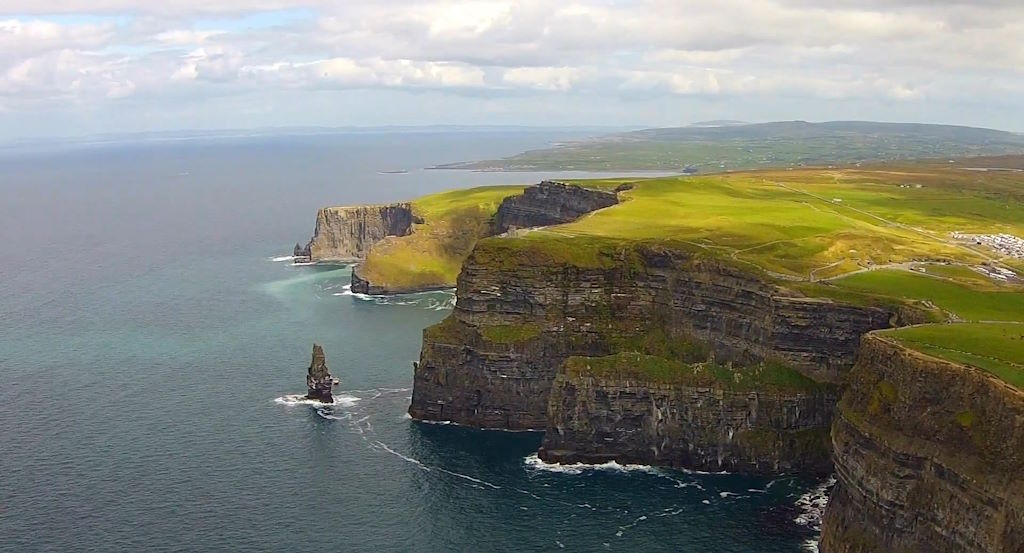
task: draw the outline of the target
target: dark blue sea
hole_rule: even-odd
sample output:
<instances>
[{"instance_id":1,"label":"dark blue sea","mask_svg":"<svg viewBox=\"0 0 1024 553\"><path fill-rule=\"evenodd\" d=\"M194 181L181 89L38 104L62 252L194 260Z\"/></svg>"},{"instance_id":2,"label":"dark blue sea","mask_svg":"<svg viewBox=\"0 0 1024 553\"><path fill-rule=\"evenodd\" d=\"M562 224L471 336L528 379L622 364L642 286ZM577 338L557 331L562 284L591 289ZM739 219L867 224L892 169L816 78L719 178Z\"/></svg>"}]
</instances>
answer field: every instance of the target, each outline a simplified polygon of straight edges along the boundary
<instances>
[{"instance_id":1,"label":"dark blue sea","mask_svg":"<svg viewBox=\"0 0 1024 553\"><path fill-rule=\"evenodd\" d=\"M420 170L439 163L508 155L576 135L556 132L446 133L423 132L142 141L0 151L0 552L128 551L132 552L337 551L415 552L558 551L685 552L794 552L804 550L815 532L793 520L805 512L799 499L818 484L788 477L762 478L687 473L634 467L545 467L532 458L541 436L415 423L405 415L422 329L446 317L453 297L443 293L385 298L356 297L348 293L349 268L296 266L287 258L295 242L308 240L318 206L409 199L432 191L490 183L530 183L549 175ZM323 344L332 373L344 379L336 406L321 407L293 402L288 396L301 393L313 341Z\"/></svg>"}]
</instances>

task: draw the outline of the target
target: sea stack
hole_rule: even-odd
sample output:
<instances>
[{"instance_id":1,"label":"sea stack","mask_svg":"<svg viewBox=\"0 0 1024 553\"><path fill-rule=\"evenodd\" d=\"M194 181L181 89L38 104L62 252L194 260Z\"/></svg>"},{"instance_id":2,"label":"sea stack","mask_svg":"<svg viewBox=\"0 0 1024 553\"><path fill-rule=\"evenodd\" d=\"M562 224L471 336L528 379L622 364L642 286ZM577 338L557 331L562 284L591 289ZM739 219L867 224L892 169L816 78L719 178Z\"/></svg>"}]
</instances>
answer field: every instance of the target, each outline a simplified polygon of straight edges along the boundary
<instances>
[{"instance_id":1,"label":"sea stack","mask_svg":"<svg viewBox=\"0 0 1024 553\"><path fill-rule=\"evenodd\" d=\"M321 346L314 343L313 348L311 364L308 369L307 378L307 382L308 392L306 398L326 403L333 403L332 389L334 381L325 362L325 355Z\"/></svg>"}]
</instances>

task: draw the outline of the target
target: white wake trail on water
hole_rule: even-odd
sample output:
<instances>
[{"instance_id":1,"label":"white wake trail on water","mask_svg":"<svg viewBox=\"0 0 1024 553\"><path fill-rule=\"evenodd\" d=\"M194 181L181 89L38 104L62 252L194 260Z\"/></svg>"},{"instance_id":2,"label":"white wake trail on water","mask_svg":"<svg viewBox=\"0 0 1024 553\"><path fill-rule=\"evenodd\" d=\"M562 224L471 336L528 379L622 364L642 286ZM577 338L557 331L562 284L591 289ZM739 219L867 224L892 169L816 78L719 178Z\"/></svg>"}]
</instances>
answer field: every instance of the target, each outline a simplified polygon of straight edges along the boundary
<instances>
[{"instance_id":1,"label":"white wake trail on water","mask_svg":"<svg viewBox=\"0 0 1024 553\"><path fill-rule=\"evenodd\" d=\"M454 308L456 298L453 290L442 290L393 295L373 295L351 291L351 283L341 287L341 292L332 293L333 296L344 297L352 297L356 299L381 305L417 305L429 310L442 311Z\"/></svg>"},{"instance_id":2,"label":"white wake trail on water","mask_svg":"<svg viewBox=\"0 0 1024 553\"><path fill-rule=\"evenodd\" d=\"M802 546L805 551L816 553L819 551L818 544L820 539L821 525L825 509L827 505L830 492L836 483L836 477L832 476L802 495L796 500L795 505L802 512L794 519L795 523L813 530L818 535L813 539L807 540Z\"/></svg>"}]
</instances>

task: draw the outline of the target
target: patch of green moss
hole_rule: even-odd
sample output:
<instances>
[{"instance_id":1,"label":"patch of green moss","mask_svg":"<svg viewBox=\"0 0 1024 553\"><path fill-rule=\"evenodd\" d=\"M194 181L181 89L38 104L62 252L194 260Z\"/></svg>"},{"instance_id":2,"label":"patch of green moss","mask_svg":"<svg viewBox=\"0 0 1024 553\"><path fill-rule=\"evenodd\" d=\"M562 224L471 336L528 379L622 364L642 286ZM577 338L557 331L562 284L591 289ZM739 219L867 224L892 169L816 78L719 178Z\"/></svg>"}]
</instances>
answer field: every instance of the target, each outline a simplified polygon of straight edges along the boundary
<instances>
[{"instance_id":1,"label":"patch of green moss","mask_svg":"<svg viewBox=\"0 0 1024 553\"><path fill-rule=\"evenodd\" d=\"M428 327L424 330L424 342L447 344L462 344L471 343L476 334L474 329L466 325L457 319L452 315L450 315L440 322L432 326Z\"/></svg>"},{"instance_id":2,"label":"patch of green moss","mask_svg":"<svg viewBox=\"0 0 1024 553\"><path fill-rule=\"evenodd\" d=\"M872 392L868 405L867 412L873 415L881 414L885 408L895 403L898 398L898 394L894 385L890 382L886 380L881 380L876 385Z\"/></svg>"},{"instance_id":3,"label":"patch of green moss","mask_svg":"<svg viewBox=\"0 0 1024 553\"><path fill-rule=\"evenodd\" d=\"M709 363L687 363L677 360L634 352L624 352L602 357L570 357L566 362L566 370L569 375L642 380L653 383L711 387L716 387L734 391L759 391L774 390L811 392L825 389L827 385L813 381L791 368L779 363L768 363L752 367L731 367Z\"/></svg>"},{"instance_id":4,"label":"patch of green moss","mask_svg":"<svg viewBox=\"0 0 1024 553\"><path fill-rule=\"evenodd\" d=\"M657 357L678 360L687 363L698 363L708 361L711 356L711 348L704 342L684 336L674 336L667 332L663 323L655 321L648 325L645 333L637 334L611 326L605 329L603 339L612 346L613 351L641 353Z\"/></svg>"},{"instance_id":5,"label":"patch of green moss","mask_svg":"<svg viewBox=\"0 0 1024 553\"><path fill-rule=\"evenodd\" d=\"M482 328L481 333L486 340L496 343L509 344L523 342L534 338L540 335L542 329L538 324L527 324L511 325L500 325L490 326Z\"/></svg>"},{"instance_id":6,"label":"patch of green moss","mask_svg":"<svg viewBox=\"0 0 1024 553\"><path fill-rule=\"evenodd\" d=\"M969 410L965 410L958 413L954 417L956 421L959 425L965 429L969 429L974 425L975 421L975 416L973 412Z\"/></svg>"}]
</instances>

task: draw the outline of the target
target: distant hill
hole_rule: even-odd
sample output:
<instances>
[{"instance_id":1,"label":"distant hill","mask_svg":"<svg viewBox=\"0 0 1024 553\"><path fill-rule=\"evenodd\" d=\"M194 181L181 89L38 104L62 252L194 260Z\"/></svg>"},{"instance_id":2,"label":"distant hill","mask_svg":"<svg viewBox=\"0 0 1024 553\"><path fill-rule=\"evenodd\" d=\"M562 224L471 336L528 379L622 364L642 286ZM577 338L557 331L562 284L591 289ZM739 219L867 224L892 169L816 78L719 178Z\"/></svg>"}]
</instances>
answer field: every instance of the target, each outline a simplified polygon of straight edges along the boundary
<instances>
[{"instance_id":1,"label":"distant hill","mask_svg":"<svg viewBox=\"0 0 1024 553\"><path fill-rule=\"evenodd\" d=\"M679 171L687 167L705 172L770 167L849 165L872 162L918 159L1017 154L1024 154L1024 135L990 129L948 125L839 121L817 123L798 121L745 124L722 120L704 122L686 127L649 129L613 134L541 150L529 151L506 159L460 163L443 166L449 168L520 171L555 170L619 171L640 170Z\"/></svg>"},{"instance_id":2,"label":"distant hill","mask_svg":"<svg viewBox=\"0 0 1024 553\"><path fill-rule=\"evenodd\" d=\"M735 120L711 120L709 121L704 121L691 123L689 127L720 127L727 126L748 125L751 123Z\"/></svg>"}]
</instances>

